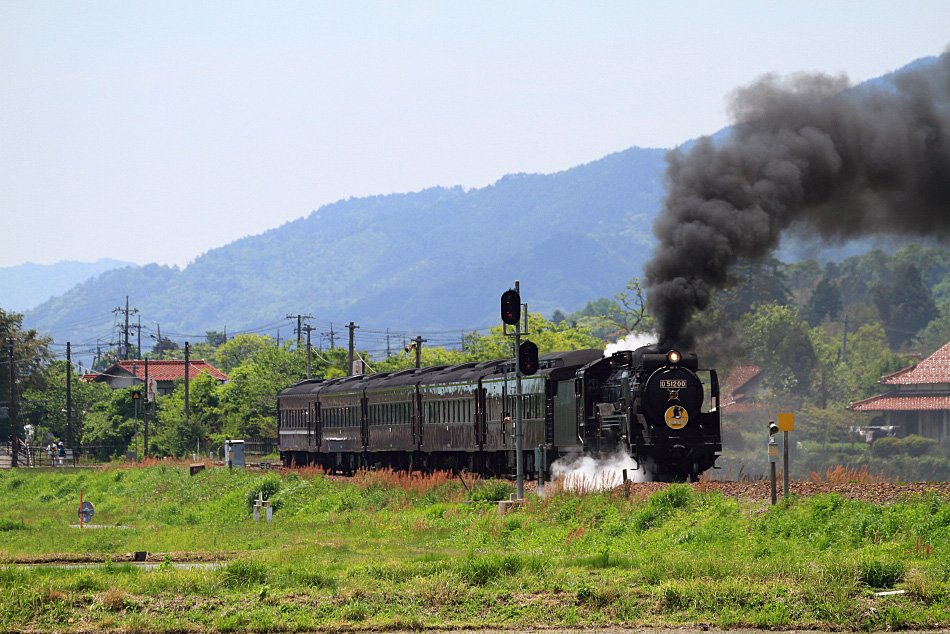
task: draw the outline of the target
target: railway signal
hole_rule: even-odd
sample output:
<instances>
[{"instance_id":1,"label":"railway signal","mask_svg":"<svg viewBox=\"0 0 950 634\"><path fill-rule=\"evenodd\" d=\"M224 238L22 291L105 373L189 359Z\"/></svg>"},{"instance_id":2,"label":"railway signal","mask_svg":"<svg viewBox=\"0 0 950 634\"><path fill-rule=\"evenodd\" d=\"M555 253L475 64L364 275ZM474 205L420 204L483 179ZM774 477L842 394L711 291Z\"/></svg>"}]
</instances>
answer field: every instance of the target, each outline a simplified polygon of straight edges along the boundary
<instances>
[{"instance_id":1,"label":"railway signal","mask_svg":"<svg viewBox=\"0 0 950 634\"><path fill-rule=\"evenodd\" d=\"M538 348L536 344L530 341L525 341L521 343L519 350L519 358L518 362L522 374L527 375L534 375L537 371L539 367L538 352Z\"/></svg>"},{"instance_id":2,"label":"railway signal","mask_svg":"<svg viewBox=\"0 0 950 634\"><path fill-rule=\"evenodd\" d=\"M514 325L519 322L521 315L521 302L519 292L513 289L509 289L502 294L501 299L501 318L504 323L510 325Z\"/></svg>"}]
</instances>

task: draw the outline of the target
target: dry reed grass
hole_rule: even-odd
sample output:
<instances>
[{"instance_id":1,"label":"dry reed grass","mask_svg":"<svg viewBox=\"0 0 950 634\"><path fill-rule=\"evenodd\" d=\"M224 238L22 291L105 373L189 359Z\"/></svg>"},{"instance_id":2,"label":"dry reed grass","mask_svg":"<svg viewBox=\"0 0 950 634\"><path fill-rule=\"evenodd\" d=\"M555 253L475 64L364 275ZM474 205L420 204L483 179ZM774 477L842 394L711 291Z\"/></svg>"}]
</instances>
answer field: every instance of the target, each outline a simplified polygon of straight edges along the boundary
<instances>
[{"instance_id":1,"label":"dry reed grass","mask_svg":"<svg viewBox=\"0 0 950 634\"><path fill-rule=\"evenodd\" d=\"M425 495L454 483L456 480L460 480L466 490L470 490L478 480L478 475L467 473L454 474L449 471L436 471L429 473L424 473L416 471L410 472L388 468L376 470L362 469L357 471L354 477L354 484L361 489L378 488L393 490L401 490L412 495Z\"/></svg>"},{"instance_id":2,"label":"dry reed grass","mask_svg":"<svg viewBox=\"0 0 950 634\"><path fill-rule=\"evenodd\" d=\"M810 473L811 480L816 483L844 484L848 483L871 484L884 484L890 482L890 478L882 477L884 476L869 473L867 465L860 469L853 469L848 466L839 465L835 467L829 467L824 477L814 471Z\"/></svg>"}]
</instances>

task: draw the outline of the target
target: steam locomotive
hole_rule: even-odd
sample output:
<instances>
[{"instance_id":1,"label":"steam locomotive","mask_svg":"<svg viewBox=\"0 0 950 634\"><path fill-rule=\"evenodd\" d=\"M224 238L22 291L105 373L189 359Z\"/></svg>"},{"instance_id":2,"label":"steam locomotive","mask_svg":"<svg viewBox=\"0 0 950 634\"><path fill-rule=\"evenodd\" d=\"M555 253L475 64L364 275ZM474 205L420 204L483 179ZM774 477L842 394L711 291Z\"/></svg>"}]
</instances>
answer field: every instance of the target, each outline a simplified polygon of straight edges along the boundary
<instances>
[{"instance_id":1,"label":"steam locomotive","mask_svg":"<svg viewBox=\"0 0 950 634\"><path fill-rule=\"evenodd\" d=\"M279 450L285 466L317 464L329 471L348 473L362 467L389 467L406 470L462 469L499 476L513 474L516 465L515 432L515 369L513 360L495 360L329 379L309 379L294 384L278 393ZM562 457L606 456L625 451L652 480L693 480L715 464L721 445L718 378L713 370L699 370L696 355L645 347L605 357L601 350L578 350L540 355L537 374L522 378L523 420L523 462L526 476L547 475L553 462Z\"/></svg>"}]
</instances>

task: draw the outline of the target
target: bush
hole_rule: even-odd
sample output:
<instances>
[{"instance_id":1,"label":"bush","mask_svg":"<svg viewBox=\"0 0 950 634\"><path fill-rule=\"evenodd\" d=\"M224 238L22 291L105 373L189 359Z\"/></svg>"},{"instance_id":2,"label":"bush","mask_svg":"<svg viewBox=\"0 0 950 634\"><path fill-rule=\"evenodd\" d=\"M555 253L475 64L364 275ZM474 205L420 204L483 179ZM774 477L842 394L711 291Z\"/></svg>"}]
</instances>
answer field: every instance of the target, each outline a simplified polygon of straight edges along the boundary
<instances>
[{"instance_id":1,"label":"bush","mask_svg":"<svg viewBox=\"0 0 950 634\"><path fill-rule=\"evenodd\" d=\"M922 456L932 447L936 445L936 440L915 435L910 435L900 440L900 449L909 456L916 457Z\"/></svg>"},{"instance_id":2,"label":"bush","mask_svg":"<svg viewBox=\"0 0 950 634\"><path fill-rule=\"evenodd\" d=\"M892 457L900 453L901 448L900 443L900 439L893 437L882 437L874 440L872 447L872 453L877 457L885 458Z\"/></svg>"},{"instance_id":3,"label":"bush","mask_svg":"<svg viewBox=\"0 0 950 634\"><path fill-rule=\"evenodd\" d=\"M509 499L511 494L516 493L516 489L511 483L501 480L490 480L481 482L472 489L470 496L471 501L484 501L495 502Z\"/></svg>"},{"instance_id":4,"label":"bush","mask_svg":"<svg viewBox=\"0 0 950 634\"><path fill-rule=\"evenodd\" d=\"M254 506L258 498L259 494L263 494L263 499L271 502L270 506L275 512L281 507L281 500L276 497L280 491L282 483L280 477L275 474L269 474L260 481L249 489L246 496L246 504L249 512L253 512Z\"/></svg>"}]
</instances>

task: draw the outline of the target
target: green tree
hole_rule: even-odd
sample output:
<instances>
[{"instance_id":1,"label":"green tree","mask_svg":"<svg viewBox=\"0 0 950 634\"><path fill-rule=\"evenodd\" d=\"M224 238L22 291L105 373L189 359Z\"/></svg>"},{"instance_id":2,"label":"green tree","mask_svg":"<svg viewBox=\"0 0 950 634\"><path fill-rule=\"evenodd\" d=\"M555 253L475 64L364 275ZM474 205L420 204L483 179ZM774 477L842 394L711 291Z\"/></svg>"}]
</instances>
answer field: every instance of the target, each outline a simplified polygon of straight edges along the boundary
<instances>
[{"instance_id":1,"label":"green tree","mask_svg":"<svg viewBox=\"0 0 950 634\"><path fill-rule=\"evenodd\" d=\"M92 404L89 411L83 416L82 427L82 444L87 447L98 460L106 460L122 455L132 443L136 429L136 418L138 418L138 430L141 431L141 414L136 415L136 404L132 394L141 391L141 386L125 389L109 390L108 397Z\"/></svg>"},{"instance_id":2,"label":"green tree","mask_svg":"<svg viewBox=\"0 0 950 634\"><path fill-rule=\"evenodd\" d=\"M179 350L178 344L167 337L161 337L156 342L151 352L154 357L161 359L175 358L171 356Z\"/></svg>"},{"instance_id":3,"label":"green tree","mask_svg":"<svg viewBox=\"0 0 950 634\"><path fill-rule=\"evenodd\" d=\"M880 393L881 389L879 382L880 377L909 365L909 359L890 353L883 327L878 323L871 323L860 326L858 330L848 335L846 354L847 371L851 374L853 391L849 400L858 400Z\"/></svg>"},{"instance_id":4,"label":"green tree","mask_svg":"<svg viewBox=\"0 0 950 634\"><path fill-rule=\"evenodd\" d=\"M274 340L269 335L249 334L239 334L218 347L213 358L216 367L227 373L232 369L246 362L252 361L264 351L276 348Z\"/></svg>"},{"instance_id":5,"label":"green tree","mask_svg":"<svg viewBox=\"0 0 950 634\"><path fill-rule=\"evenodd\" d=\"M872 290L872 299L880 314L885 326L889 343L894 348L902 346L910 341L916 333L926 327L929 322L939 315L930 292L922 283L920 272L913 264L905 263L898 266L894 274L893 282L877 284Z\"/></svg>"},{"instance_id":6,"label":"green tree","mask_svg":"<svg viewBox=\"0 0 950 634\"><path fill-rule=\"evenodd\" d=\"M915 345L923 355L928 356L940 348L946 345L950 340L950 300L941 303L938 310L938 315L923 329L919 332L915 341Z\"/></svg>"},{"instance_id":7,"label":"green tree","mask_svg":"<svg viewBox=\"0 0 950 634\"><path fill-rule=\"evenodd\" d=\"M7 312L0 308L0 371L0 406L8 407L11 400L9 354L9 345L12 340L13 347L13 359L17 402L23 400L26 393L43 391L46 387L46 369L53 360L55 355L50 351L51 337L39 333L34 329L24 330L22 327L23 315L15 312ZM7 441L13 432L10 418L2 418L0 422L0 440ZM18 408L18 437L22 432L23 417L19 415L26 411L22 408Z\"/></svg>"},{"instance_id":8,"label":"green tree","mask_svg":"<svg viewBox=\"0 0 950 634\"><path fill-rule=\"evenodd\" d=\"M185 414L184 380L176 380L176 387L173 393L160 398L157 417L160 431L156 436L154 445L158 453L179 456L184 456L194 451L199 440L221 430L221 416L217 380L206 374L200 374L189 382L189 403L187 421Z\"/></svg>"},{"instance_id":9,"label":"green tree","mask_svg":"<svg viewBox=\"0 0 950 634\"><path fill-rule=\"evenodd\" d=\"M802 316L811 327L816 326L827 316L834 320L840 315L843 305L840 291L837 284L827 278L821 278L814 291L802 310Z\"/></svg>"},{"instance_id":10,"label":"green tree","mask_svg":"<svg viewBox=\"0 0 950 634\"><path fill-rule=\"evenodd\" d=\"M595 336L590 329L579 326L573 327L564 322L559 326L543 318L539 313L528 313L528 334L525 338L531 340L538 346L540 354L563 351L593 348L604 349L604 341ZM484 360L510 358L513 350L512 337L505 336L501 325L489 329L485 335L480 335L476 332L465 337L464 349L471 360Z\"/></svg>"},{"instance_id":11,"label":"green tree","mask_svg":"<svg viewBox=\"0 0 950 634\"><path fill-rule=\"evenodd\" d=\"M755 307L754 311L741 319L739 327L741 337L750 354L752 362L761 367L765 375L765 381L772 390L784 391L800 394L806 393L810 390L812 373L818 361L810 330L794 308L772 304L762 304Z\"/></svg>"},{"instance_id":12,"label":"green tree","mask_svg":"<svg viewBox=\"0 0 950 634\"><path fill-rule=\"evenodd\" d=\"M45 370L44 388L39 390L31 389L24 392L24 400L31 402L26 409L29 419L37 428L36 438L39 443L48 435L58 440L65 440L67 436L66 405L66 392L67 370L71 375L71 390L73 430L74 445L83 438L82 427L86 414L100 404L108 402L112 396L112 391L106 383L82 381L80 375L63 360L52 362Z\"/></svg>"},{"instance_id":13,"label":"green tree","mask_svg":"<svg viewBox=\"0 0 950 634\"><path fill-rule=\"evenodd\" d=\"M215 349L227 341L226 333L220 331L212 330L207 330L206 333L206 342Z\"/></svg>"},{"instance_id":14,"label":"green tree","mask_svg":"<svg viewBox=\"0 0 950 634\"><path fill-rule=\"evenodd\" d=\"M822 449L825 449L828 444L840 440L854 420L854 414L843 409L844 407L822 408L811 405L805 405L801 410L796 422L802 438L822 442Z\"/></svg>"}]
</instances>

